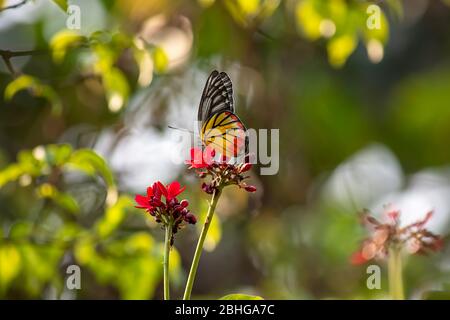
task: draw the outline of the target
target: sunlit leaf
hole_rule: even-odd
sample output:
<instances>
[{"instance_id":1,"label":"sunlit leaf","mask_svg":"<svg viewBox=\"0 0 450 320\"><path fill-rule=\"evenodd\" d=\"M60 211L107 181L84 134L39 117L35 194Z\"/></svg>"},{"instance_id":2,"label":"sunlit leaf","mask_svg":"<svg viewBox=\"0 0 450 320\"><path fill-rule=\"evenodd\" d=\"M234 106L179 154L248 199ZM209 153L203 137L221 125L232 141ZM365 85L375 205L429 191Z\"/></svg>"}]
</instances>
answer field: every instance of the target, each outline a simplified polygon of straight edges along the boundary
<instances>
[{"instance_id":1,"label":"sunlit leaf","mask_svg":"<svg viewBox=\"0 0 450 320\"><path fill-rule=\"evenodd\" d=\"M226 0L225 4L235 21L242 25L242 26L247 27L251 25L255 22L257 23L262 21L266 18L272 15L277 8L281 0Z\"/></svg>"},{"instance_id":2,"label":"sunlit leaf","mask_svg":"<svg viewBox=\"0 0 450 320\"><path fill-rule=\"evenodd\" d=\"M115 186L114 177L112 172L103 158L92 150L88 149L80 149L74 152L73 152L70 158L67 162L67 165L82 171L89 175L93 175L97 173L102 176L107 186L111 187Z\"/></svg>"},{"instance_id":3,"label":"sunlit leaf","mask_svg":"<svg viewBox=\"0 0 450 320\"><path fill-rule=\"evenodd\" d=\"M113 67L103 73L103 80L106 92L108 103L109 110L113 112L119 112L126 103L128 99L129 93L129 86L126 78L122 72L117 68Z\"/></svg>"},{"instance_id":4,"label":"sunlit leaf","mask_svg":"<svg viewBox=\"0 0 450 320\"><path fill-rule=\"evenodd\" d=\"M71 146L67 144L50 144L52 145L47 145L45 148L45 156L46 160L50 165L55 166L61 166L63 165L69 160L73 150Z\"/></svg>"},{"instance_id":5,"label":"sunlit leaf","mask_svg":"<svg viewBox=\"0 0 450 320\"><path fill-rule=\"evenodd\" d=\"M24 172L23 168L20 165L16 164L12 164L0 171L0 188L9 182L16 181Z\"/></svg>"},{"instance_id":6,"label":"sunlit leaf","mask_svg":"<svg viewBox=\"0 0 450 320\"><path fill-rule=\"evenodd\" d=\"M9 238L11 239L15 239L20 240L25 239L31 234L33 226L30 222L26 221L19 221L12 226L10 231L9 234Z\"/></svg>"},{"instance_id":7,"label":"sunlit leaf","mask_svg":"<svg viewBox=\"0 0 450 320\"><path fill-rule=\"evenodd\" d=\"M164 50L160 47L155 47L152 53L153 62L154 62L155 71L159 73L164 73L167 69L169 62L167 55Z\"/></svg>"},{"instance_id":8,"label":"sunlit leaf","mask_svg":"<svg viewBox=\"0 0 450 320\"><path fill-rule=\"evenodd\" d=\"M87 174L92 176L98 174L102 177L107 187L107 195L106 202L108 206L114 205L118 198L118 192L115 183L113 174L105 160L95 152L89 149L80 149L72 153L70 158L67 162L67 166L81 171Z\"/></svg>"},{"instance_id":9,"label":"sunlit leaf","mask_svg":"<svg viewBox=\"0 0 450 320\"><path fill-rule=\"evenodd\" d=\"M67 53L68 49L79 45L85 42L86 38L71 30L64 29L54 35L50 41L50 47L52 51L52 55L53 59L56 63L61 63L64 59Z\"/></svg>"},{"instance_id":10,"label":"sunlit leaf","mask_svg":"<svg viewBox=\"0 0 450 320\"><path fill-rule=\"evenodd\" d=\"M242 294L236 293L238 294L229 294L218 299L220 300L264 300L262 297L258 296Z\"/></svg>"},{"instance_id":11,"label":"sunlit leaf","mask_svg":"<svg viewBox=\"0 0 450 320\"><path fill-rule=\"evenodd\" d=\"M0 292L2 293L6 291L9 285L14 278L19 274L21 266L21 258L18 250L13 245L7 244L2 244L0 247Z\"/></svg>"},{"instance_id":12,"label":"sunlit leaf","mask_svg":"<svg viewBox=\"0 0 450 320\"><path fill-rule=\"evenodd\" d=\"M79 237L79 236L82 231L82 227L75 223L65 222L63 226L56 233L55 237L58 241L65 242L71 241Z\"/></svg>"},{"instance_id":13,"label":"sunlit leaf","mask_svg":"<svg viewBox=\"0 0 450 320\"><path fill-rule=\"evenodd\" d=\"M125 217L126 209L132 206L132 199L126 196L121 196L114 205L113 205L106 210L105 214L99 222L98 221L97 228L98 232L101 237L106 237L116 230Z\"/></svg>"},{"instance_id":14,"label":"sunlit leaf","mask_svg":"<svg viewBox=\"0 0 450 320\"><path fill-rule=\"evenodd\" d=\"M28 88L32 88L38 85L39 85L39 80L31 76L27 75L22 75L10 82L5 89L4 94L5 100L11 100L15 94L20 91Z\"/></svg>"},{"instance_id":15,"label":"sunlit leaf","mask_svg":"<svg viewBox=\"0 0 450 320\"><path fill-rule=\"evenodd\" d=\"M66 12L68 8L68 1L66 0L53 0L53 2L59 6L64 12Z\"/></svg>"},{"instance_id":16,"label":"sunlit leaf","mask_svg":"<svg viewBox=\"0 0 450 320\"><path fill-rule=\"evenodd\" d=\"M379 26L375 28L375 27L370 28L366 25L363 25L362 30L364 39L366 43L371 40L377 40L384 45L387 41L389 36L389 24L387 19L385 15L381 10L380 8L380 13L379 17L380 21Z\"/></svg>"},{"instance_id":17,"label":"sunlit leaf","mask_svg":"<svg viewBox=\"0 0 450 320\"><path fill-rule=\"evenodd\" d=\"M120 271L115 281L123 299L148 299L152 297L161 276L161 263L152 257L147 255L133 259L130 259L120 266Z\"/></svg>"},{"instance_id":18,"label":"sunlit leaf","mask_svg":"<svg viewBox=\"0 0 450 320\"><path fill-rule=\"evenodd\" d=\"M296 8L296 20L299 27L303 32L305 36L311 40L314 40L319 38L321 34L320 31L320 24L323 18L317 11L312 1L299 1Z\"/></svg>"},{"instance_id":19,"label":"sunlit leaf","mask_svg":"<svg viewBox=\"0 0 450 320\"><path fill-rule=\"evenodd\" d=\"M54 89L47 85L40 82L38 79L28 75L21 75L9 83L6 88L4 95L6 100L11 100L15 94L20 91L26 89L30 90L34 95L38 97L42 97L46 99L50 102L52 106L52 110L54 114L59 115L62 110L62 104L59 97Z\"/></svg>"},{"instance_id":20,"label":"sunlit leaf","mask_svg":"<svg viewBox=\"0 0 450 320\"><path fill-rule=\"evenodd\" d=\"M329 61L331 65L338 68L343 66L352 52L355 50L357 44L357 40L355 35L344 35L331 39L328 44L327 47Z\"/></svg>"},{"instance_id":21,"label":"sunlit leaf","mask_svg":"<svg viewBox=\"0 0 450 320\"><path fill-rule=\"evenodd\" d=\"M75 246L74 247L74 253L75 257L79 263L83 264L87 264L91 262L92 260L96 255L95 246L93 241L94 240L89 237L85 237L76 242Z\"/></svg>"},{"instance_id":22,"label":"sunlit leaf","mask_svg":"<svg viewBox=\"0 0 450 320\"><path fill-rule=\"evenodd\" d=\"M23 261L24 268L27 269L27 277L34 282L38 281L40 286L44 285L48 281L57 275L58 272L57 265L61 258L64 251L56 246L48 245L33 245L28 243L20 246L20 250Z\"/></svg>"},{"instance_id":23,"label":"sunlit leaf","mask_svg":"<svg viewBox=\"0 0 450 320\"><path fill-rule=\"evenodd\" d=\"M124 246L128 252L136 253L149 254L152 249L153 249L155 241L151 235L145 232L138 232L140 233L136 233L131 236L124 242Z\"/></svg>"},{"instance_id":24,"label":"sunlit leaf","mask_svg":"<svg viewBox=\"0 0 450 320\"><path fill-rule=\"evenodd\" d=\"M70 195L64 192L60 192L57 188L52 185L48 183L43 183L45 184L40 185L38 189L38 195L43 198L47 198L53 200L57 205L66 210L72 213L76 213L80 210L78 204L74 198Z\"/></svg>"},{"instance_id":25,"label":"sunlit leaf","mask_svg":"<svg viewBox=\"0 0 450 320\"><path fill-rule=\"evenodd\" d=\"M146 299L151 298L162 276L162 259L159 250L154 250L154 241L151 235L146 232L138 232L126 238L117 240L110 242L105 246L103 255L99 255L90 247L93 247L92 242L88 241L78 246L76 251L77 255L89 269L93 271L96 277L99 282L115 286L119 290L121 298L126 299Z\"/></svg>"}]
</instances>

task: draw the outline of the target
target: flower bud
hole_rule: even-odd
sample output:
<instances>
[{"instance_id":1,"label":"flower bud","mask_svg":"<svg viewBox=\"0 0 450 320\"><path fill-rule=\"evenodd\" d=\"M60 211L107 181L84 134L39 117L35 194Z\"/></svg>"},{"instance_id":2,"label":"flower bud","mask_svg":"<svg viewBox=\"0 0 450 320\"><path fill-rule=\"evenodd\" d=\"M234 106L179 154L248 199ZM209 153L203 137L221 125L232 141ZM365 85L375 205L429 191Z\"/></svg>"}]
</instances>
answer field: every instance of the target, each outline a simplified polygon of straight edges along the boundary
<instances>
[{"instance_id":1,"label":"flower bud","mask_svg":"<svg viewBox=\"0 0 450 320\"><path fill-rule=\"evenodd\" d=\"M197 222L197 218L193 214L189 212L185 217L185 220L187 223L194 224Z\"/></svg>"},{"instance_id":2,"label":"flower bud","mask_svg":"<svg viewBox=\"0 0 450 320\"><path fill-rule=\"evenodd\" d=\"M247 186L245 186L245 190L248 192L256 192L257 190L255 186L249 185Z\"/></svg>"},{"instance_id":3,"label":"flower bud","mask_svg":"<svg viewBox=\"0 0 450 320\"><path fill-rule=\"evenodd\" d=\"M185 208L183 208L180 213L182 216L186 216L188 214L189 210Z\"/></svg>"},{"instance_id":4,"label":"flower bud","mask_svg":"<svg viewBox=\"0 0 450 320\"><path fill-rule=\"evenodd\" d=\"M241 166L240 170L241 174L243 172L249 171L252 168L252 164L250 163L245 163L245 164Z\"/></svg>"},{"instance_id":5,"label":"flower bud","mask_svg":"<svg viewBox=\"0 0 450 320\"><path fill-rule=\"evenodd\" d=\"M173 198L168 201L168 205L171 207L175 206L178 202L176 198Z\"/></svg>"},{"instance_id":6,"label":"flower bud","mask_svg":"<svg viewBox=\"0 0 450 320\"><path fill-rule=\"evenodd\" d=\"M202 185L202 190L208 194L212 194L214 190L214 189L211 185L204 183Z\"/></svg>"},{"instance_id":7,"label":"flower bud","mask_svg":"<svg viewBox=\"0 0 450 320\"><path fill-rule=\"evenodd\" d=\"M186 208L189 204L189 202L185 199L180 202L181 207Z\"/></svg>"},{"instance_id":8,"label":"flower bud","mask_svg":"<svg viewBox=\"0 0 450 320\"><path fill-rule=\"evenodd\" d=\"M198 176L199 178L203 178L206 177L207 173L205 172L198 172Z\"/></svg>"}]
</instances>

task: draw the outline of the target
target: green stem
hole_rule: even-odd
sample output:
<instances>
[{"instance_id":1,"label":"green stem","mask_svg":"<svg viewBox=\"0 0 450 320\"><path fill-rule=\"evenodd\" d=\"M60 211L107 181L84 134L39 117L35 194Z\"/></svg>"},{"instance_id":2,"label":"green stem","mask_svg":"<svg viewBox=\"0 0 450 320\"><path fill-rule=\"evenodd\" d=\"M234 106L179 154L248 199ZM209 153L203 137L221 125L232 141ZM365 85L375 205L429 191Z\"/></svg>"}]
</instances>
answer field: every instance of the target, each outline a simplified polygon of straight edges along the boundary
<instances>
[{"instance_id":1,"label":"green stem","mask_svg":"<svg viewBox=\"0 0 450 320\"><path fill-rule=\"evenodd\" d=\"M212 199L210 203L205 221L198 241L189 273L183 298L183 300L190 300L192 290L199 262L202 252L205 239L217 205L221 192L221 187L215 190L212 196Z\"/></svg>"},{"instance_id":2,"label":"green stem","mask_svg":"<svg viewBox=\"0 0 450 320\"><path fill-rule=\"evenodd\" d=\"M402 275L402 266L401 249L397 247L392 247L389 251L388 266L388 270L389 286L390 292L392 299L397 300L404 300L403 278Z\"/></svg>"},{"instance_id":3,"label":"green stem","mask_svg":"<svg viewBox=\"0 0 450 320\"><path fill-rule=\"evenodd\" d=\"M165 226L165 236L164 257L164 261L163 265L164 273L164 300L169 300L170 298L169 277L169 265L170 247L170 243L172 235L172 226L173 225L169 224Z\"/></svg>"}]
</instances>

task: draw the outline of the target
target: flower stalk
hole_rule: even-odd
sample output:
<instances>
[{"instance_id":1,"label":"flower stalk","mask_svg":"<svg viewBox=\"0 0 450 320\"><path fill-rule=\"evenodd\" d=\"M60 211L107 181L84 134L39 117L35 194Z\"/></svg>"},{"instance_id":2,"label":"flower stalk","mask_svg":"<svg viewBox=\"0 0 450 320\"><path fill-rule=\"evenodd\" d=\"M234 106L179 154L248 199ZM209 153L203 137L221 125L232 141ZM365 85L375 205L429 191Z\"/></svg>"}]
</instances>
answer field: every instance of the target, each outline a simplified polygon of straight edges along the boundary
<instances>
[{"instance_id":1,"label":"flower stalk","mask_svg":"<svg viewBox=\"0 0 450 320\"><path fill-rule=\"evenodd\" d=\"M405 253L426 255L432 252L436 252L442 249L444 244L443 238L439 235L433 233L425 227L426 223L433 217L433 211L427 212L424 218L415 222L401 227L400 218L400 211L391 209L388 205L383 215L384 220L378 220L367 212L363 216L363 223L370 229L370 236L363 241L360 249L352 255L351 260L353 264L363 264L373 259L380 260L387 260L388 270L389 291L392 299L397 300L405 300L403 282L402 257Z\"/></svg>"},{"instance_id":2,"label":"flower stalk","mask_svg":"<svg viewBox=\"0 0 450 320\"><path fill-rule=\"evenodd\" d=\"M388 262L388 275L390 295L393 300L404 300L403 278L402 271L402 255L401 257L402 252L401 248L397 246L393 246L389 249Z\"/></svg>"},{"instance_id":3,"label":"flower stalk","mask_svg":"<svg viewBox=\"0 0 450 320\"><path fill-rule=\"evenodd\" d=\"M246 184L244 180L250 177L245 174L251 169L251 164L246 162L242 163L231 163L227 157L223 156L219 159L215 159L216 154L214 149L207 147L203 150L191 148L191 157L184 162L189 166L189 169L195 169L198 177L201 179L209 178L209 182L202 182L202 190L206 193L212 195L207 214L195 251L187 281L183 299L188 301L190 298L204 244L215 210L223 188L233 185L243 189L248 192L256 192L256 187Z\"/></svg>"},{"instance_id":4,"label":"flower stalk","mask_svg":"<svg viewBox=\"0 0 450 320\"><path fill-rule=\"evenodd\" d=\"M165 226L165 233L164 252L163 273L164 296L164 300L170 300L170 294L169 275L170 249L171 245L172 233L172 224L170 223Z\"/></svg>"},{"instance_id":5,"label":"flower stalk","mask_svg":"<svg viewBox=\"0 0 450 320\"><path fill-rule=\"evenodd\" d=\"M148 187L146 196L137 194L135 197L136 204L135 208L144 209L150 216L154 217L155 221L162 226L165 231L165 235L163 261L163 272L164 300L170 300L169 274L169 268L170 250L174 243L174 235L187 224L195 224L197 220L195 216L188 210L189 202L185 199L179 201L178 197L185 189L177 180L167 185L163 185L159 180L152 185Z\"/></svg>"},{"instance_id":6,"label":"flower stalk","mask_svg":"<svg viewBox=\"0 0 450 320\"><path fill-rule=\"evenodd\" d=\"M193 259L188 277L184 294L183 300L190 300L192 290L195 279L198 266L203 249L204 242L206 238L210 225L214 215L215 209L221 194L222 187L219 187L213 190L212 199L210 203L205 221L196 247Z\"/></svg>"}]
</instances>

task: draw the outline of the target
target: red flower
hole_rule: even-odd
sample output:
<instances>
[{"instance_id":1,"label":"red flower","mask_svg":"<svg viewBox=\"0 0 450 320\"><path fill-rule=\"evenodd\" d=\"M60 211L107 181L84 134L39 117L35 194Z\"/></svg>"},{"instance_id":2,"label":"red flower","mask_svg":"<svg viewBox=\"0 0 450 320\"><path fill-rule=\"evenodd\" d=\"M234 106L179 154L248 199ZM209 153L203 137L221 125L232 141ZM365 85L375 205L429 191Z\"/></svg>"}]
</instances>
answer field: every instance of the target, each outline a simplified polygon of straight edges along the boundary
<instances>
[{"instance_id":1,"label":"red flower","mask_svg":"<svg viewBox=\"0 0 450 320\"><path fill-rule=\"evenodd\" d=\"M167 199L168 201L174 198L183 192L186 188L187 187L181 187L180 183L177 181L173 181L167 188Z\"/></svg>"},{"instance_id":2,"label":"red flower","mask_svg":"<svg viewBox=\"0 0 450 320\"><path fill-rule=\"evenodd\" d=\"M147 188L147 192L146 196L140 195L139 194L134 197L137 204L135 207L140 209L144 209L154 217L156 222L172 226L174 235L179 230L184 222L191 224L195 224L197 220L195 216L187 209L189 202L185 200L178 201L177 196L183 192L186 188L181 186L179 182L175 181L165 186L160 181L156 181L152 186ZM161 197L165 197L165 201L163 202Z\"/></svg>"},{"instance_id":3,"label":"red flower","mask_svg":"<svg viewBox=\"0 0 450 320\"><path fill-rule=\"evenodd\" d=\"M185 164L190 165L190 168L194 168L198 169L207 167L212 163L215 156L215 150L209 147L207 147L202 151L201 149L197 148L192 148L190 151L190 159L185 161Z\"/></svg>"},{"instance_id":4,"label":"red flower","mask_svg":"<svg viewBox=\"0 0 450 320\"><path fill-rule=\"evenodd\" d=\"M362 251L356 251L351 257L351 263L355 265L360 265L366 263L368 260L363 256Z\"/></svg>"},{"instance_id":5,"label":"red flower","mask_svg":"<svg viewBox=\"0 0 450 320\"><path fill-rule=\"evenodd\" d=\"M196 172L199 178L205 178L208 176L212 177L210 183L202 182L202 190L210 195L216 190L218 190L225 186L232 185L236 185L244 189L248 192L255 192L257 187L249 185L242 181L248 178L244 173L250 170L252 166L251 164L247 162L235 164L229 163L230 159L222 155L220 159L214 159L215 155L215 150L207 146L203 152L201 149L195 148L191 148L191 155L190 159L184 162L189 165L189 169L197 169Z\"/></svg>"},{"instance_id":6,"label":"red flower","mask_svg":"<svg viewBox=\"0 0 450 320\"><path fill-rule=\"evenodd\" d=\"M388 210L385 215L387 221L383 222L378 220L372 216L366 214L364 218L364 223L370 227L371 233L369 237L363 241L360 249L352 255L351 260L352 264L361 264L373 259L383 259L387 257L389 253L389 248L396 246L407 249L410 254L426 254L432 251L440 251L444 245L442 237L431 232L424 227L432 216L432 212L428 212L423 219L403 227L400 226L400 212L395 210Z\"/></svg>"},{"instance_id":7,"label":"red flower","mask_svg":"<svg viewBox=\"0 0 450 320\"><path fill-rule=\"evenodd\" d=\"M148 195L144 196L138 194L135 196L135 200L138 205L134 207L141 209L145 209L150 212L153 209L159 204L161 195L157 192L153 192L156 191L157 187L155 183L152 187L148 187L147 190L147 194Z\"/></svg>"}]
</instances>

